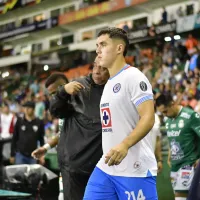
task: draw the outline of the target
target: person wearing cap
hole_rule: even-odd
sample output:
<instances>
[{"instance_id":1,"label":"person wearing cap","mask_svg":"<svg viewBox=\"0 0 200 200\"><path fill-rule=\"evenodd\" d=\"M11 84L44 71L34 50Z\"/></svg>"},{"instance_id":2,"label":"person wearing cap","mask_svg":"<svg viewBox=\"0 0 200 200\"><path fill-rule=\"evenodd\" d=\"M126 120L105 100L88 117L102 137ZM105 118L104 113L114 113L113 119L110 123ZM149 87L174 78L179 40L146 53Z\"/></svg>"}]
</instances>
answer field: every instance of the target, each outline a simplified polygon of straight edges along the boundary
<instances>
[{"instance_id":1,"label":"person wearing cap","mask_svg":"<svg viewBox=\"0 0 200 200\"><path fill-rule=\"evenodd\" d=\"M40 146L44 146L44 126L43 121L35 117L34 112L35 107L35 103L30 101L28 101L23 105L24 109L24 117L22 118L18 118L14 128L14 132L12 140L11 149L11 156L10 160L11 164L36 164L36 160L31 157L31 154L33 150L37 148L38 144L38 140L40 142Z\"/></svg>"}]
</instances>

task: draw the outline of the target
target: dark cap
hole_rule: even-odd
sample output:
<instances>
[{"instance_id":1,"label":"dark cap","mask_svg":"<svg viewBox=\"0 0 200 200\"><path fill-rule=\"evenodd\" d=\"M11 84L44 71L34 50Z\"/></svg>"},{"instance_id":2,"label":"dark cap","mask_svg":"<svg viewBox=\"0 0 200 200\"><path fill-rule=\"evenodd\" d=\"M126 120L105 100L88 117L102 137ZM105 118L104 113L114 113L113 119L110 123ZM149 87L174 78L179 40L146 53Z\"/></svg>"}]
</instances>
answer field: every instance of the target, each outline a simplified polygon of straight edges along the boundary
<instances>
[{"instance_id":1,"label":"dark cap","mask_svg":"<svg viewBox=\"0 0 200 200\"><path fill-rule=\"evenodd\" d=\"M28 101L22 105L24 107L35 108L35 102L32 101Z\"/></svg>"}]
</instances>

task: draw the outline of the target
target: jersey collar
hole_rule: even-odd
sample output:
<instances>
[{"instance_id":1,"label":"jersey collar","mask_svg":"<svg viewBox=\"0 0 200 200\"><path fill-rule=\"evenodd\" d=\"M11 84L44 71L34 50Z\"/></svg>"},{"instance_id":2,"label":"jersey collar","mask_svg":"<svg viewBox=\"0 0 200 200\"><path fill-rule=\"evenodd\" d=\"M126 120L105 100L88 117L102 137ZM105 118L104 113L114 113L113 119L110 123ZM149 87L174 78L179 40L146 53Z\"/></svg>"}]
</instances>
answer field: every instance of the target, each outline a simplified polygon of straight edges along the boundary
<instances>
[{"instance_id":1,"label":"jersey collar","mask_svg":"<svg viewBox=\"0 0 200 200\"><path fill-rule=\"evenodd\" d=\"M116 72L118 73L113 76L108 79L111 80L118 75L123 71L127 69L129 66L127 63L119 72Z\"/></svg>"}]
</instances>

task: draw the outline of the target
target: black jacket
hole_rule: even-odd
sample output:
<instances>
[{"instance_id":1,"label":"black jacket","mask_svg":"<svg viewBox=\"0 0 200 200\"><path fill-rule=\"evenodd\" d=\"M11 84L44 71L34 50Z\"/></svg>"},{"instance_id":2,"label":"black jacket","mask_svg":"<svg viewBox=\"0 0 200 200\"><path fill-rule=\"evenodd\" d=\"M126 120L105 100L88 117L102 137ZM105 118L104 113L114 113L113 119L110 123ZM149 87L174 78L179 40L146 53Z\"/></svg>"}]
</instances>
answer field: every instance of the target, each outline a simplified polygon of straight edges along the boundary
<instances>
[{"instance_id":1,"label":"black jacket","mask_svg":"<svg viewBox=\"0 0 200 200\"><path fill-rule=\"evenodd\" d=\"M50 110L51 114L59 118L64 118L64 121L63 125L58 146L58 159L60 167L65 166L69 171L73 171L83 173L90 174L101 157L102 155L102 136L100 114L99 106L101 97L104 87L104 85L99 85L95 84L93 80L91 75L75 80L84 85L86 89L82 91L78 94L74 96L69 95L65 92L64 87L60 88L54 98L51 102L50 106Z\"/></svg>"},{"instance_id":2,"label":"black jacket","mask_svg":"<svg viewBox=\"0 0 200 200\"><path fill-rule=\"evenodd\" d=\"M18 117L17 121L14 128L14 132L12 140L11 149L11 155L12 157L15 156L15 153L18 152L22 153L23 155L28 156L30 157L32 152L37 148L38 142L39 141L40 142L40 146L43 146L44 144L44 126L43 121L37 118L36 118L31 121L26 120L25 116L24 118Z\"/></svg>"}]
</instances>

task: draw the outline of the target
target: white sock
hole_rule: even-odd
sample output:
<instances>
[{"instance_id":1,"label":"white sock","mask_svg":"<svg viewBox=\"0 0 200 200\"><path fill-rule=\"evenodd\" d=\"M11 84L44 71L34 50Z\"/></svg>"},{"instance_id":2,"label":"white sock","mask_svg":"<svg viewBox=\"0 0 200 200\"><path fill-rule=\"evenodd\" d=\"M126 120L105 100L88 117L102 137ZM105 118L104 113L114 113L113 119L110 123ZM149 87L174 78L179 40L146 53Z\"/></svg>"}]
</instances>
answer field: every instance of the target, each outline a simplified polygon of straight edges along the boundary
<instances>
[{"instance_id":1,"label":"white sock","mask_svg":"<svg viewBox=\"0 0 200 200\"><path fill-rule=\"evenodd\" d=\"M186 200L188 198L184 197L175 197L175 200Z\"/></svg>"}]
</instances>

